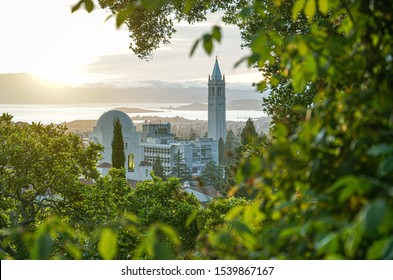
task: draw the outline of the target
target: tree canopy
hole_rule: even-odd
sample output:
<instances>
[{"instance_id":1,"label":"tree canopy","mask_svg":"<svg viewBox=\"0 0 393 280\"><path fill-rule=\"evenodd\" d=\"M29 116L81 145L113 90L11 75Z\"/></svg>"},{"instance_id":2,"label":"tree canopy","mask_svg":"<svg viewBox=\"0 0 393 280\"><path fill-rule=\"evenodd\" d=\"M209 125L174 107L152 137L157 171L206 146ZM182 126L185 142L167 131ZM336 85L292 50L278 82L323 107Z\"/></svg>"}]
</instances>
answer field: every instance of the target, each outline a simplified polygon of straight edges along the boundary
<instances>
[{"instance_id":1,"label":"tree canopy","mask_svg":"<svg viewBox=\"0 0 393 280\"><path fill-rule=\"evenodd\" d=\"M44 125L40 123L29 124L12 122L12 116L4 114L0 117L0 204L2 209L0 219L1 231L7 228L17 227L28 230L32 230L46 218L51 215L63 215L68 209L66 208L80 200L80 194L83 188L79 180L81 176L87 179L98 179L98 172L96 167L102 147L94 143L84 148L81 137L74 134L67 134L65 126L53 125ZM26 252L17 242L1 248L14 257L18 258Z\"/></svg>"}]
</instances>

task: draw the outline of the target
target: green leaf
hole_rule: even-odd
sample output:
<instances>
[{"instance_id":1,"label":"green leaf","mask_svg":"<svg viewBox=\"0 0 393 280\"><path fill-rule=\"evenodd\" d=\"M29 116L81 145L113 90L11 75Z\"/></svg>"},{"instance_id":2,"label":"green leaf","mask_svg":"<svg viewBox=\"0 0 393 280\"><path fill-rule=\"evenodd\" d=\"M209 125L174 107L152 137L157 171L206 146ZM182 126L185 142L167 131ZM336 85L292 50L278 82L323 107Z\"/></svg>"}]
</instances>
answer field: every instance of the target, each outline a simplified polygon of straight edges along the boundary
<instances>
[{"instance_id":1,"label":"green leaf","mask_svg":"<svg viewBox=\"0 0 393 280\"><path fill-rule=\"evenodd\" d=\"M38 260L48 260L50 256L50 252L52 247L52 239L49 232L47 232L43 227L43 229L39 231L38 236L36 236L32 254L32 258Z\"/></svg>"},{"instance_id":2,"label":"green leaf","mask_svg":"<svg viewBox=\"0 0 393 280\"><path fill-rule=\"evenodd\" d=\"M292 10L292 18L295 22L298 18L299 14L303 9L305 4L305 0L297 0Z\"/></svg>"},{"instance_id":3,"label":"green leaf","mask_svg":"<svg viewBox=\"0 0 393 280\"><path fill-rule=\"evenodd\" d=\"M306 55L304 59L304 65L306 68L307 73L309 73L309 80L313 80L316 77L317 71L318 66L316 61L315 60L314 56L310 54L311 55Z\"/></svg>"},{"instance_id":4,"label":"green leaf","mask_svg":"<svg viewBox=\"0 0 393 280\"><path fill-rule=\"evenodd\" d=\"M351 230L351 231L348 237L345 242L344 247L346 254L350 257L348 258L353 258L358 247L361 242L363 235L364 231L363 224L359 222L355 224L355 225Z\"/></svg>"},{"instance_id":5,"label":"green leaf","mask_svg":"<svg viewBox=\"0 0 393 280\"><path fill-rule=\"evenodd\" d=\"M384 176L392 172L393 170L393 156L390 156L386 158L380 163L378 170L378 174L381 176Z\"/></svg>"},{"instance_id":6,"label":"green leaf","mask_svg":"<svg viewBox=\"0 0 393 280\"><path fill-rule=\"evenodd\" d=\"M81 6L84 1L82 0L80 1L72 7L71 12L73 13L78 10L79 10Z\"/></svg>"},{"instance_id":7,"label":"green leaf","mask_svg":"<svg viewBox=\"0 0 393 280\"><path fill-rule=\"evenodd\" d=\"M258 91L263 91L267 89L267 83L265 80L260 82L257 84L257 87Z\"/></svg>"},{"instance_id":8,"label":"green leaf","mask_svg":"<svg viewBox=\"0 0 393 280\"><path fill-rule=\"evenodd\" d=\"M292 72L294 73L298 73L294 76L292 83L293 87L295 92L299 92L303 91L305 86L306 86L308 77L305 74L304 69L302 63L294 63Z\"/></svg>"},{"instance_id":9,"label":"green leaf","mask_svg":"<svg viewBox=\"0 0 393 280\"><path fill-rule=\"evenodd\" d=\"M194 210L187 218L185 225L188 228L196 219L199 212L199 210Z\"/></svg>"},{"instance_id":10,"label":"green leaf","mask_svg":"<svg viewBox=\"0 0 393 280\"><path fill-rule=\"evenodd\" d=\"M328 12L329 8L329 1L327 0L319 0L318 2L318 6L319 10L322 14L326 16Z\"/></svg>"},{"instance_id":11,"label":"green leaf","mask_svg":"<svg viewBox=\"0 0 393 280\"><path fill-rule=\"evenodd\" d=\"M168 0L153 0L155 1L149 0L143 0L141 1L143 6L144 7L149 10L154 10L159 9L166 5L168 2Z\"/></svg>"},{"instance_id":12,"label":"green leaf","mask_svg":"<svg viewBox=\"0 0 393 280\"><path fill-rule=\"evenodd\" d=\"M206 52L206 53L210 55L212 51L213 47L212 36L209 34L205 34L203 37L203 45Z\"/></svg>"},{"instance_id":13,"label":"green leaf","mask_svg":"<svg viewBox=\"0 0 393 280\"><path fill-rule=\"evenodd\" d=\"M160 242L156 242L153 247L154 252L154 256L156 259L163 260L172 260L174 259L174 255L172 251L166 246L162 243Z\"/></svg>"},{"instance_id":14,"label":"green leaf","mask_svg":"<svg viewBox=\"0 0 393 280\"><path fill-rule=\"evenodd\" d=\"M322 239L317 242L315 246L319 254L328 255L334 254L338 252L339 246L339 241L338 234L334 232L332 232L323 237Z\"/></svg>"},{"instance_id":15,"label":"green leaf","mask_svg":"<svg viewBox=\"0 0 393 280\"><path fill-rule=\"evenodd\" d=\"M104 228L101 233L100 239L98 245L98 251L101 257L106 260L110 260L114 258L116 256L117 252L117 240L116 235L112 230L108 228Z\"/></svg>"},{"instance_id":16,"label":"green leaf","mask_svg":"<svg viewBox=\"0 0 393 280\"><path fill-rule=\"evenodd\" d=\"M387 209L387 206L384 200L377 200L365 208L364 227L365 233L370 235L374 235L378 232L378 228L381 222L382 222Z\"/></svg>"},{"instance_id":17,"label":"green leaf","mask_svg":"<svg viewBox=\"0 0 393 280\"><path fill-rule=\"evenodd\" d=\"M280 80L278 76L277 78L277 75L273 75L270 80L270 84L274 87L276 87L279 83Z\"/></svg>"},{"instance_id":18,"label":"green leaf","mask_svg":"<svg viewBox=\"0 0 393 280\"><path fill-rule=\"evenodd\" d=\"M94 8L94 4L92 0L86 0L84 1L85 3L85 9L90 13Z\"/></svg>"},{"instance_id":19,"label":"green leaf","mask_svg":"<svg viewBox=\"0 0 393 280\"><path fill-rule=\"evenodd\" d=\"M125 10L121 10L118 14L117 12L116 19L116 27L119 28L127 19L130 13L131 12L127 9L123 9Z\"/></svg>"},{"instance_id":20,"label":"green leaf","mask_svg":"<svg viewBox=\"0 0 393 280\"><path fill-rule=\"evenodd\" d=\"M189 55L190 57L193 56L200 41L200 39L199 39L195 40L195 41L192 47Z\"/></svg>"},{"instance_id":21,"label":"green leaf","mask_svg":"<svg viewBox=\"0 0 393 280\"><path fill-rule=\"evenodd\" d=\"M187 14L189 14L191 11L194 5L194 1L192 0L186 0L186 2L184 6L184 12Z\"/></svg>"},{"instance_id":22,"label":"green leaf","mask_svg":"<svg viewBox=\"0 0 393 280\"><path fill-rule=\"evenodd\" d=\"M218 26L214 26L212 32L212 38L216 39L216 41L220 42L221 40L222 35L221 34L221 28Z\"/></svg>"},{"instance_id":23,"label":"green leaf","mask_svg":"<svg viewBox=\"0 0 393 280\"><path fill-rule=\"evenodd\" d=\"M340 32L342 32L348 36L352 31L354 26L352 21L349 16L346 16L342 22L341 23L339 29Z\"/></svg>"},{"instance_id":24,"label":"green leaf","mask_svg":"<svg viewBox=\"0 0 393 280\"><path fill-rule=\"evenodd\" d=\"M180 245L181 243L180 239L177 233L171 226L164 224L159 224L158 229L167 236L172 243L176 245Z\"/></svg>"},{"instance_id":25,"label":"green leaf","mask_svg":"<svg viewBox=\"0 0 393 280\"><path fill-rule=\"evenodd\" d=\"M375 145L368 149L367 154L373 156L377 156L384 155L388 154L393 153L393 145L384 143L383 144Z\"/></svg>"},{"instance_id":26,"label":"green leaf","mask_svg":"<svg viewBox=\"0 0 393 280\"><path fill-rule=\"evenodd\" d=\"M73 259L80 260L82 257L82 253L80 249L69 241L66 241L64 247L67 252Z\"/></svg>"},{"instance_id":27,"label":"green leaf","mask_svg":"<svg viewBox=\"0 0 393 280\"><path fill-rule=\"evenodd\" d=\"M255 65L253 64L261 60L261 55L257 53L252 53L252 55L248 57L247 58L248 66Z\"/></svg>"},{"instance_id":28,"label":"green leaf","mask_svg":"<svg viewBox=\"0 0 393 280\"><path fill-rule=\"evenodd\" d=\"M327 191L329 193L333 193L339 190L339 203L342 203L346 201L355 194L362 195L366 194L372 187L371 183L367 181L352 175L348 175L340 178L337 180L335 182Z\"/></svg>"},{"instance_id":29,"label":"green leaf","mask_svg":"<svg viewBox=\"0 0 393 280\"><path fill-rule=\"evenodd\" d=\"M240 215L242 212L244 208L244 206L236 206L234 207L229 211L225 217L226 222L227 221L231 221L235 219L240 216Z\"/></svg>"},{"instance_id":30,"label":"green leaf","mask_svg":"<svg viewBox=\"0 0 393 280\"><path fill-rule=\"evenodd\" d=\"M243 8L242 9L239 13L239 16L242 18L246 18L250 16L253 10L250 6L247 6Z\"/></svg>"},{"instance_id":31,"label":"green leaf","mask_svg":"<svg viewBox=\"0 0 393 280\"><path fill-rule=\"evenodd\" d=\"M376 242L368 249L367 254L367 259L375 259L379 260L383 259L385 260L389 260L393 259L393 238L391 237Z\"/></svg>"},{"instance_id":32,"label":"green leaf","mask_svg":"<svg viewBox=\"0 0 393 280\"><path fill-rule=\"evenodd\" d=\"M233 221L231 224L236 231L241 234L250 234L252 235L253 233L247 225L242 222L238 221Z\"/></svg>"},{"instance_id":33,"label":"green leaf","mask_svg":"<svg viewBox=\"0 0 393 280\"><path fill-rule=\"evenodd\" d=\"M301 41L297 43L297 45L299 52L300 55L303 56L307 55L309 52L309 48L306 42L305 41Z\"/></svg>"},{"instance_id":34,"label":"green leaf","mask_svg":"<svg viewBox=\"0 0 393 280\"><path fill-rule=\"evenodd\" d=\"M261 223L266 217L266 215L262 212L260 211L259 206L256 202L254 202L244 207L243 216L243 221L244 221L249 224Z\"/></svg>"},{"instance_id":35,"label":"green leaf","mask_svg":"<svg viewBox=\"0 0 393 280\"><path fill-rule=\"evenodd\" d=\"M274 5L277 7L281 6L284 0L273 0Z\"/></svg>"},{"instance_id":36,"label":"green leaf","mask_svg":"<svg viewBox=\"0 0 393 280\"><path fill-rule=\"evenodd\" d=\"M311 22L316 12L316 5L315 0L309 0L306 5L304 11L305 15L308 17L308 21Z\"/></svg>"}]
</instances>

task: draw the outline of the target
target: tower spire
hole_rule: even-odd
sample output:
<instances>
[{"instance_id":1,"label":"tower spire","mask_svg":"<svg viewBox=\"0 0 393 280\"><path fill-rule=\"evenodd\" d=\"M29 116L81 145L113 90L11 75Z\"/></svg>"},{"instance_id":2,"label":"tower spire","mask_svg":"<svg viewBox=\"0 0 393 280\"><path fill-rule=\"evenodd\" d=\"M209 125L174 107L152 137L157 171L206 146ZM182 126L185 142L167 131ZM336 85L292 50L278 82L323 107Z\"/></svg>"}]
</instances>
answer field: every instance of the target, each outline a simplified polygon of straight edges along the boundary
<instances>
[{"instance_id":1,"label":"tower spire","mask_svg":"<svg viewBox=\"0 0 393 280\"><path fill-rule=\"evenodd\" d=\"M216 55L216 58L212 74L212 79L215 80L222 80L222 76L218 62L218 59Z\"/></svg>"}]
</instances>

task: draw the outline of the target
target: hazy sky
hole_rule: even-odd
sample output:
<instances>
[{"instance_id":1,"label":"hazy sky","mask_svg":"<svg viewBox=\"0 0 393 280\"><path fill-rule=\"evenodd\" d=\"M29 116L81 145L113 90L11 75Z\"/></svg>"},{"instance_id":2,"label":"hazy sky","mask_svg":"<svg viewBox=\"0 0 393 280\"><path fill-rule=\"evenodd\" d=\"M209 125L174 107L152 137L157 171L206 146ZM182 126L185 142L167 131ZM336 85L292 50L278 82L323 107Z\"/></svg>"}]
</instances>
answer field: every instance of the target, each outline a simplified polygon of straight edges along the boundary
<instances>
[{"instance_id":1,"label":"hazy sky","mask_svg":"<svg viewBox=\"0 0 393 280\"><path fill-rule=\"evenodd\" d=\"M223 34L223 43L214 49L214 54L209 57L199 48L191 59L189 53L195 39L205 32L209 31L212 25L219 22L213 18L210 22L191 26L184 24L179 24L171 45L163 47L156 51L153 59L148 62L141 60L128 48L130 42L127 29L117 30L113 20L105 21L109 13L98 7L90 14L82 10L72 14L70 8L78 0L0 0L0 73L10 73L27 72L48 79L72 85L77 85L92 82L111 82L131 84L146 83L152 80L168 82L184 82L195 83L200 80L206 81L213 68L215 55L218 56L221 70L226 76L228 84L244 83L248 84L259 79L260 75L255 69L249 69L244 65L234 70L233 65L248 52L240 49L240 36L236 27L224 27Z\"/></svg>"}]
</instances>

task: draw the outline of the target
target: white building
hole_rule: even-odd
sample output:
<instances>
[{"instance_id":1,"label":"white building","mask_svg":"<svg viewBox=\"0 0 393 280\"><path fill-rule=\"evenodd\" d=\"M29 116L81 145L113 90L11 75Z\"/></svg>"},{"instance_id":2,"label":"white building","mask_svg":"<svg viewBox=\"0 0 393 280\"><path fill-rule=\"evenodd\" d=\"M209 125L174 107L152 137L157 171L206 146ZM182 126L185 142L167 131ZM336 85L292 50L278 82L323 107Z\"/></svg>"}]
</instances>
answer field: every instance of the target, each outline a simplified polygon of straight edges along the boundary
<instances>
[{"instance_id":1,"label":"white building","mask_svg":"<svg viewBox=\"0 0 393 280\"><path fill-rule=\"evenodd\" d=\"M137 132L130 117L126 113L116 110L112 110L103 114L98 120L92 132L88 135L91 142L98 143L104 146L104 150L102 153L102 158L98 167L101 174L105 175L110 167L112 162L112 151L113 129L113 122L116 117L118 117L122 125L122 131L124 143L124 151L126 159L125 166L127 179L139 181L149 179L151 178L150 173L153 167L144 160L144 151L141 142L141 136L140 132Z\"/></svg>"},{"instance_id":2,"label":"white building","mask_svg":"<svg viewBox=\"0 0 393 280\"><path fill-rule=\"evenodd\" d=\"M218 141L221 137L225 142L226 138L226 111L225 88L225 76L222 75L219 66L217 58L216 59L212 74L208 79L208 137Z\"/></svg>"},{"instance_id":3,"label":"white building","mask_svg":"<svg viewBox=\"0 0 393 280\"><path fill-rule=\"evenodd\" d=\"M142 143L144 150L144 159L152 164L157 157L159 157L164 168L166 175L170 175L172 169L175 165L175 156L179 153L184 160L184 162L188 168L191 175L200 176L205 166L209 161L213 161L218 165L218 141L215 141L209 138L200 138L192 141L174 142L167 144L160 144L157 137L155 142L151 140L147 143Z\"/></svg>"},{"instance_id":4,"label":"white building","mask_svg":"<svg viewBox=\"0 0 393 280\"><path fill-rule=\"evenodd\" d=\"M144 159L153 164L157 157L159 157L162 163L166 175L170 175L172 170L175 165L175 158L177 154L180 154L184 161L191 175L200 176L205 166L209 161L213 161L218 165L218 142L209 138L200 138L195 140L176 142L172 134L170 124L155 124L145 123L143 126L142 138L144 139L142 145L144 149Z\"/></svg>"}]
</instances>

